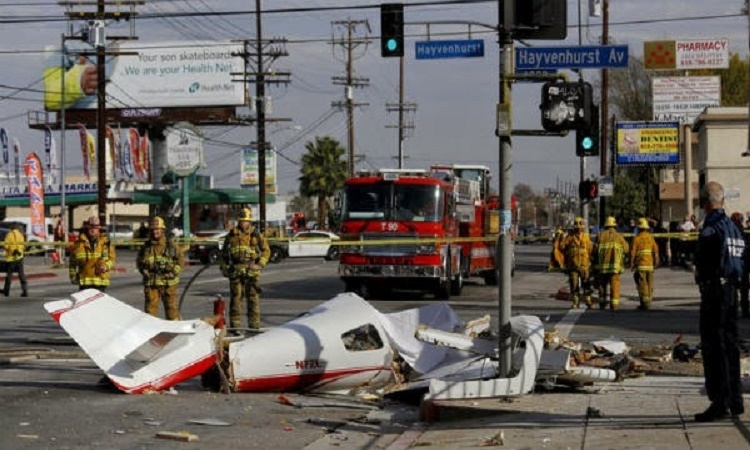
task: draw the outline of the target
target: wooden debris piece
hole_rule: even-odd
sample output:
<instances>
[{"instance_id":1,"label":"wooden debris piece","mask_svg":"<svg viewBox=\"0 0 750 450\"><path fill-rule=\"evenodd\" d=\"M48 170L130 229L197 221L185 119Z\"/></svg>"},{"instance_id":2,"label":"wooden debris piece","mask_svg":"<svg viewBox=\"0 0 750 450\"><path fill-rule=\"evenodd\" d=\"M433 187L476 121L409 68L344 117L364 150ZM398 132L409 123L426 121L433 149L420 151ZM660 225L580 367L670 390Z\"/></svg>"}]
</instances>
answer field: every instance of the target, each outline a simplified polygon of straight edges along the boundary
<instances>
[{"instance_id":1,"label":"wooden debris piece","mask_svg":"<svg viewBox=\"0 0 750 450\"><path fill-rule=\"evenodd\" d=\"M157 438L173 440L184 442L193 442L199 440L198 436L185 431L177 432L165 431L161 431L156 433Z\"/></svg>"}]
</instances>

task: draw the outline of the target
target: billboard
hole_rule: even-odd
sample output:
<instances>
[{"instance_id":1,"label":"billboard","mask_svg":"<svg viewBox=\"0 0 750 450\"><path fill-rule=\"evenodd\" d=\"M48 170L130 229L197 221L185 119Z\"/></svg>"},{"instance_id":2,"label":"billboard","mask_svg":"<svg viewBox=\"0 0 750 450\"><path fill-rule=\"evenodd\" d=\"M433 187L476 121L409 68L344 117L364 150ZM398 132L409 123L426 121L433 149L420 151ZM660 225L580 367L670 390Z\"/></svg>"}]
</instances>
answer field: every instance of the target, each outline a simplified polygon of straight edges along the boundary
<instances>
[{"instance_id":1,"label":"billboard","mask_svg":"<svg viewBox=\"0 0 750 450\"><path fill-rule=\"evenodd\" d=\"M644 68L650 70L686 70L719 68L724 69L729 67L729 40L725 38L712 38L709 39L669 40L644 42Z\"/></svg>"},{"instance_id":2,"label":"billboard","mask_svg":"<svg viewBox=\"0 0 750 450\"><path fill-rule=\"evenodd\" d=\"M251 190L258 190L259 183L258 151L254 148L243 148L242 152L241 171L241 179L240 183L243 188ZM276 154L274 150L270 149L265 152L265 176L266 194L277 194L276 183Z\"/></svg>"},{"instance_id":3,"label":"billboard","mask_svg":"<svg viewBox=\"0 0 750 450\"><path fill-rule=\"evenodd\" d=\"M116 42L106 48L108 53L126 53L114 56L108 56L105 70L107 81L106 89L107 107L113 109L179 107L238 106L245 104L245 83L234 82L232 73L244 72L243 47L241 43L228 41L204 41L188 42L170 41L154 43L127 42ZM97 107L97 72L92 55L93 49L81 41L66 41L79 47L65 47L65 57L61 58L60 47L47 47L45 52L44 85L45 110L60 110L63 105L67 109L93 109Z\"/></svg>"},{"instance_id":4,"label":"billboard","mask_svg":"<svg viewBox=\"0 0 750 450\"><path fill-rule=\"evenodd\" d=\"M685 77L664 77L652 79L653 111L653 121L678 121L682 123L693 123L694 119L707 107L720 106L721 102L721 81L719 76L689 76Z\"/></svg>"},{"instance_id":5,"label":"billboard","mask_svg":"<svg viewBox=\"0 0 750 450\"><path fill-rule=\"evenodd\" d=\"M679 164L679 122L616 122L616 164L621 165L668 164Z\"/></svg>"}]
</instances>

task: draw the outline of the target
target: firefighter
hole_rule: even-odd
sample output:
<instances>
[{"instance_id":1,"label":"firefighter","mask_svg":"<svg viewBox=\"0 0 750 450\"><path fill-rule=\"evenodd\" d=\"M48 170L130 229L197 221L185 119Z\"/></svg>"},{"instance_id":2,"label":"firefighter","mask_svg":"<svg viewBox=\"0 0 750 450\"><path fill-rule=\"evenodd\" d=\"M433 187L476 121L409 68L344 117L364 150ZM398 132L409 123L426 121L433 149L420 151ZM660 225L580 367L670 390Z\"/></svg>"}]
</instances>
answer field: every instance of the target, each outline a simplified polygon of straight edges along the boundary
<instances>
[{"instance_id":1,"label":"firefighter","mask_svg":"<svg viewBox=\"0 0 750 450\"><path fill-rule=\"evenodd\" d=\"M611 290L610 303L610 309L614 311L619 308L620 292L620 275L624 270L624 260L629 248L628 244L624 238L617 230L617 224L615 218L611 216L606 218L604 225L604 231L597 236L597 241L594 247L594 252L597 256L599 279L599 303L600 309L605 309L607 301L607 287L609 284Z\"/></svg>"},{"instance_id":2,"label":"firefighter","mask_svg":"<svg viewBox=\"0 0 750 450\"><path fill-rule=\"evenodd\" d=\"M230 327L234 329L233 334L240 335L237 329L241 327L243 308L243 299L248 302L247 307L248 324L249 328L256 329L260 328L260 302L259 295L261 291L259 283L261 269L267 264L270 256L270 249L266 239L252 226L252 213L250 209L244 207L237 218L237 226L227 234L222 249L220 267L222 274L230 280L230 294L231 298L229 315Z\"/></svg>"},{"instance_id":3,"label":"firefighter","mask_svg":"<svg viewBox=\"0 0 750 450\"><path fill-rule=\"evenodd\" d=\"M644 310L649 310L653 298L654 280L654 271L659 260L659 255L658 248L652 234L650 233L648 221L644 218L640 218L638 225L638 234L634 237L630 253L630 268L634 273L634 279L637 286L640 304L637 309Z\"/></svg>"},{"instance_id":4,"label":"firefighter","mask_svg":"<svg viewBox=\"0 0 750 450\"><path fill-rule=\"evenodd\" d=\"M84 230L73 245L69 258L69 274L71 283L79 285L79 290L93 288L105 292L110 283L110 275L115 263L115 249L106 235L100 235L101 227L98 217L92 215L84 224Z\"/></svg>"},{"instance_id":5,"label":"firefighter","mask_svg":"<svg viewBox=\"0 0 750 450\"><path fill-rule=\"evenodd\" d=\"M584 223L582 218L578 217L574 220L574 225L571 231L562 241L560 248L564 256L565 269L568 275L572 305L574 309L579 308L580 295L579 291L583 291L584 300L588 307L592 307L591 290L589 282L590 270L590 260L592 248L591 242L588 233L584 233Z\"/></svg>"},{"instance_id":6,"label":"firefighter","mask_svg":"<svg viewBox=\"0 0 750 450\"><path fill-rule=\"evenodd\" d=\"M562 228L557 228L552 243L552 248L550 256L550 262L548 268L550 271L564 268L564 256L560 248L561 244L563 241L566 235Z\"/></svg>"},{"instance_id":7,"label":"firefighter","mask_svg":"<svg viewBox=\"0 0 750 450\"><path fill-rule=\"evenodd\" d=\"M182 251L173 241L165 236L165 223L161 217L154 217L150 224L150 237L139 252L136 263L139 271L143 277L145 300L144 311L153 316L158 316L159 302L164 305L166 320L180 320L179 303L177 293L177 287L182 266L184 265L184 257Z\"/></svg>"},{"instance_id":8,"label":"firefighter","mask_svg":"<svg viewBox=\"0 0 750 450\"><path fill-rule=\"evenodd\" d=\"M11 230L7 234L4 240L4 244L6 263L6 274L3 293L7 298L10 293L10 287L13 273L18 273L18 277L21 285L22 291L21 297L28 297L27 286L27 282L24 269L25 239L24 234L19 229L19 223L12 223L10 226Z\"/></svg>"}]
</instances>

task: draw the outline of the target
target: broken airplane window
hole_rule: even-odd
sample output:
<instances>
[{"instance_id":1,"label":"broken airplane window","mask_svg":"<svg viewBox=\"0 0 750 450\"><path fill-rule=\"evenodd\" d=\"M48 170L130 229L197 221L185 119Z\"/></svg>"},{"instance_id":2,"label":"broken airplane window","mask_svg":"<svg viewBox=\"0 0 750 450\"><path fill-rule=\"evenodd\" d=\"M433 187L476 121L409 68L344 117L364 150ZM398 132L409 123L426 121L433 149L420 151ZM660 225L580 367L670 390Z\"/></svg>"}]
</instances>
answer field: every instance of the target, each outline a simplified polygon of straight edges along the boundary
<instances>
[{"instance_id":1,"label":"broken airplane window","mask_svg":"<svg viewBox=\"0 0 750 450\"><path fill-rule=\"evenodd\" d=\"M366 351L379 349L383 347L383 342L376 328L371 324L366 324L346 332L341 335L342 340L346 349L350 351Z\"/></svg>"}]
</instances>

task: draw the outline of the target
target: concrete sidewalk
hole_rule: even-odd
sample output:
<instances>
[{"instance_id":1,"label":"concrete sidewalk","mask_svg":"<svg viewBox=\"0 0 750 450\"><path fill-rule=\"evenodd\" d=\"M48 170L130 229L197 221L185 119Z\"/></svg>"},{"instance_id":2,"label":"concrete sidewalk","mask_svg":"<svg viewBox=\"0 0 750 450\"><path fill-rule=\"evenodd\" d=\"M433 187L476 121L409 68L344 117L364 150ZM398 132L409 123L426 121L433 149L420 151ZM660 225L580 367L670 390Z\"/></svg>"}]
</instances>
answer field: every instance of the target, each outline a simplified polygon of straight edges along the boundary
<instances>
[{"instance_id":1,"label":"concrete sidewalk","mask_svg":"<svg viewBox=\"0 0 750 450\"><path fill-rule=\"evenodd\" d=\"M510 400L486 399L458 402L454 401L440 406L440 421L429 425L420 424L414 428L410 442L405 442L406 432L394 441L389 448L427 447L436 449L475 448L489 446L501 446L505 448L594 449L737 449L750 447L750 433L747 414L739 419L703 424L694 422L693 415L704 410L708 405L708 399L702 394L703 378L649 376L604 385L590 391L555 393L540 392Z\"/></svg>"},{"instance_id":2,"label":"concrete sidewalk","mask_svg":"<svg viewBox=\"0 0 750 450\"><path fill-rule=\"evenodd\" d=\"M692 416L708 407L708 399L702 394L703 378L647 376L573 392L540 392L512 399L479 399L438 403L440 418L432 423L417 422L407 427L396 422L380 424L379 428L369 428L364 424L350 423L308 445L304 450L320 450L336 448L401 450L412 448L428 448L432 450L447 450L495 447L513 449L728 449L750 448L750 415L746 414L738 419L707 423L696 423Z\"/></svg>"}]
</instances>

